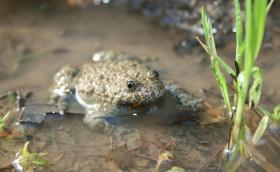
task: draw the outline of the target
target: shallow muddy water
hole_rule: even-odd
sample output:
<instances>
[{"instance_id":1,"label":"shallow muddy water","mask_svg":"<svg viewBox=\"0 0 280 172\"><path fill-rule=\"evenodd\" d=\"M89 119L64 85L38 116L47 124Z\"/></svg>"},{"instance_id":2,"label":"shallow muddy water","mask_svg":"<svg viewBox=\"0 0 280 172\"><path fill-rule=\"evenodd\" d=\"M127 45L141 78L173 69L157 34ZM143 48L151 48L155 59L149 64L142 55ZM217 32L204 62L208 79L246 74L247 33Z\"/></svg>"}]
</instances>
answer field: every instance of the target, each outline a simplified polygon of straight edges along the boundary
<instances>
[{"instance_id":1,"label":"shallow muddy water","mask_svg":"<svg viewBox=\"0 0 280 172\"><path fill-rule=\"evenodd\" d=\"M216 87L212 74L209 68L209 59L204 53L197 51L183 55L177 55L173 48L179 39L178 32L165 31L151 23L148 19L128 11L123 7L118 6L108 7L91 7L83 9L68 8L63 2L49 3L35 1L28 3L7 0L0 2L0 93L4 93L10 90L32 91L34 96L26 103L48 103L49 87L52 81L53 74L61 67L66 64L77 66L90 61L93 53L98 50L114 50L132 53L144 59L150 58L148 65L157 70L162 78L175 80L187 90L192 93L197 93L202 89L214 91ZM177 124L168 125L161 114L146 116L125 121L133 126L138 131L130 138L137 138L140 143L136 149L118 145L118 141L114 139L110 133L104 134L93 131L82 123L82 115L70 115L61 120L48 121L43 123L35 132L32 137L16 139L10 138L0 139L0 166L14 160L15 155L28 139L31 143L30 148L35 151L47 152L48 166L42 171L151 171L156 167L158 156L164 151L169 151L175 154L174 163L188 171L218 171L223 163L218 155L225 146L228 137L226 124L220 124L201 126L194 124L189 125ZM279 96L280 81L277 80L280 70L279 56L280 50L279 29L272 28L273 40L272 47L265 49L262 54L258 63L264 68L265 88L264 103L271 107L280 102ZM220 50L224 56L233 57L233 43ZM279 154L272 155L268 159L275 159L279 160Z\"/></svg>"}]
</instances>

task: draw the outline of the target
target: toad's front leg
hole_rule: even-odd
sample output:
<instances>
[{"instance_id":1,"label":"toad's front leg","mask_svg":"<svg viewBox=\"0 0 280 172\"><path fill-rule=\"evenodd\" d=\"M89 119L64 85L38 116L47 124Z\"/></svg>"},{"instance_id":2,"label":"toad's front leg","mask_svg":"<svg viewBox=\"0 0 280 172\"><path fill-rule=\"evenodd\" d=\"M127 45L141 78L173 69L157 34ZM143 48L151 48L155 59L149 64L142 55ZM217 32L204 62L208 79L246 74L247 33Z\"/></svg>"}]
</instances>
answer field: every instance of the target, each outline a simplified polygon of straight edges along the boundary
<instances>
[{"instance_id":1,"label":"toad's front leg","mask_svg":"<svg viewBox=\"0 0 280 172\"><path fill-rule=\"evenodd\" d=\"M74 93L74 79L77 74L78 70L70 66L65 66L61 68L54 76L52 87L50 89L51 94L50 95L50 104L56 104L60 110L63 115L67 107L67 103L66 100L71 97Z\"/></svg>"},{"instance_id":2,"label":"toad's front leg","mask_svg":"<svg viewBox=\"0 0 280 172\"><path fill-rule=\"evenodd\" d=\"M168 117L168 123L179 122L197 117L197 114L204 110L203 100L195 97L177 84L171 81L167 81L169 82L165 83L165 87L166 91L170 93L175 100L176 107L175 108L176 114L169 114Z\"/></svg>"},{"instance_id":3,"label":"toad's front leg","mask_svg":"<svg viewBox=\"0 0 280 172\"><path fill-rule=\"evenodd\" d=\"M90 106L92 107L88 107L86 111L85 116L83 120L84 123L88 125L91 129L95 130L104 131L108 131L112 128L121 126L119 124L123 121L129 118L131 116L125 115L121 115L120 112L115 109L107 109L98 104L94 104Z\"/></svg>"},{"instance_id":4,"label":"toad's front leg","mask_svg":"<svg viewBox=\"0 0 280 172\"><path fill-rule=\"evenodd\" d=\"M109 121L106 119L111 116L109 112L105 112L101 110L101 106L97 104L92 105L92 106L87 108L83 122L89 126L89 128L93 129L94 130L108 131L110 127Z\"/></svg>"}]
</instances>

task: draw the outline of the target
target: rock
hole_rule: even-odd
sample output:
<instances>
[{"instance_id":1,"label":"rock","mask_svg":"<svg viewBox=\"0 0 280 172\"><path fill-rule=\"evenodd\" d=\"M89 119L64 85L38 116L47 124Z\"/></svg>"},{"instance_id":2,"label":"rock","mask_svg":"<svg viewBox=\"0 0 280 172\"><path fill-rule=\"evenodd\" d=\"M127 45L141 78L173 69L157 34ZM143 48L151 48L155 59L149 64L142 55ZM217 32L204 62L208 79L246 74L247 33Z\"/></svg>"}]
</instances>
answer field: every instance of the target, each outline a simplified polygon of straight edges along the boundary
<instances>
[{"instance_id":1,"label":"rock","mask_svg":"<svg viewBox=\"0 0 280 172\"><path fill-rule=\"evenodd\" d=\"M26 105L23 109L21 113L20 120L21 123L30 123L41 124L47 117L48 119L55 118L60 118L61 116L60 112L59 114L59 109L55 106L54 105L42 104L33 104L31 105Z\"/></svg>"}]
</instances>

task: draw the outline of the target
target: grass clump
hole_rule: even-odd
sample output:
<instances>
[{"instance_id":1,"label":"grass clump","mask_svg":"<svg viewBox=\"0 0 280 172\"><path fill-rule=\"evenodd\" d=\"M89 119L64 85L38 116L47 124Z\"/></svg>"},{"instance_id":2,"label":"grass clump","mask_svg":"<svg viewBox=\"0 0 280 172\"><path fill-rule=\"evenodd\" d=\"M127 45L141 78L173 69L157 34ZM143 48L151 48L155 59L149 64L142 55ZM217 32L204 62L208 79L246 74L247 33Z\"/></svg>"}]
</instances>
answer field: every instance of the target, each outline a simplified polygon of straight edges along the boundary
<instances>
[{"instance_id":1,"label":"grass clump","mask_svg":"<svg viewBox=\"0 0 280 172\"><path fill-rule=\"evenodd\" d=\"M46 165L46 161L42 158L48 153L33 153L29 152L28 148L29 142L26 142L21 152L21 155L20 164L23 168L24 169L34 168L39 167L44 167Z\"/></svg>"},{"instance_id":2,"label":"grass clump","mask_svg":"<svg viewBox=\"0 0 280 172\"><path fill-rule=\"evenodd\" d=\"M236 53L234 63L236 68L233 68L225 62L223 60L217 53L210 19L207 17L203 8L201 12L201 19L204 31L206 44L199 40L199 41L211 58L211 68L221 92L227 109L228 118L231 123L230 139L228 144L228 148L230 155L226 169L232 169L234 164L242 164L241 161L250 158L255 160L252 151L257 149L250 149L247 145L256 145L263 136L270 121L278 123L280 122L280 104L275 108L273 113L271 113L259 105L259 102L261 97L263 80L262 75L262 70L257 66L255 64L261 48L265 30L265 25L268 12L273 2L273 0L269 2L266 0L245 0L245 30L243 27L243 22L239 0L234 0L235 10L236 43ZM247 125L245 121L245 115L256 115L252 112L260 112L258 114L260 118L257 128L252 132ZM230 86L226 79L228 74L233 80L233 85Z\"/></svg>"}]
</instances>

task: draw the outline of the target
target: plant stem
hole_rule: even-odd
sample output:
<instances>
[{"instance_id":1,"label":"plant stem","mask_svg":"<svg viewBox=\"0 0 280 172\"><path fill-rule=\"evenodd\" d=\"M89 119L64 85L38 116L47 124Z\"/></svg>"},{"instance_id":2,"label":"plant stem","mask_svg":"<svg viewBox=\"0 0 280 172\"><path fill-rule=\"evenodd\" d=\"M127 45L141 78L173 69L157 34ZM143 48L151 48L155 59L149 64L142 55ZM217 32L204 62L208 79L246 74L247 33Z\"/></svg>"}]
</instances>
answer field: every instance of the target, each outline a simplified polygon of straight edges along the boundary
<instances>
[{"instance_id":1,"label":"plant stem","mask_svg":"<svg viewBox=\"0 0 280 172\"><path fill-rule=\"evenodd\" d=\"M237 87L240 87L237 89L238 91L237 110L236 115L234 120L234 124L232 132L232 137L232 141L233 146L237 141L244 140L244 135L242 139L240 132L240 131L244 126L244 119L243 121L244 115L245 103L248 90L251 73L254 60L254 59L251 47L252 38L252 13L251 8L252 10L252 4L251 0L246 0L246 26L245 51L245 55L244 62L245 60L244 67L244 73L240 73L238 77L238 81Z\"/></svg>"}]
</instances>

